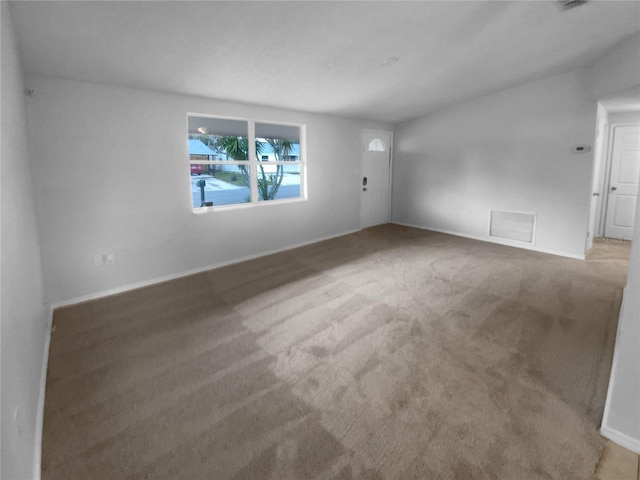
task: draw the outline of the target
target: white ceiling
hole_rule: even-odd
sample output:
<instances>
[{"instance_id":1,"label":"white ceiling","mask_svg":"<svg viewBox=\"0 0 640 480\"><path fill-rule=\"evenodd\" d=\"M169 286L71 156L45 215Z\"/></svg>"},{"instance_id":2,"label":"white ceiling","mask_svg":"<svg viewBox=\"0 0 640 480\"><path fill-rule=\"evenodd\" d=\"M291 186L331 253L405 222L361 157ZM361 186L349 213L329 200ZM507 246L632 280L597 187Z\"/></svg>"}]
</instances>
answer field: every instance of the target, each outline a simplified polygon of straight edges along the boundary
<instances>
[{"instance_id":1,"label":"white ceiling","mask_svg":"<svg viewBox=\"0 0 640 480\"><path fill-rule=\"evenodd\" d=\"M548 75L587 65L620 40L640 31L640 2L616 1L591 2L563 13L557 2L448 1L396 2L138 2L88 2L29 1L12 3L11 11L25 72L290 108L394 122L412 118L454 103Z\"/></svg>"}]
</instances>

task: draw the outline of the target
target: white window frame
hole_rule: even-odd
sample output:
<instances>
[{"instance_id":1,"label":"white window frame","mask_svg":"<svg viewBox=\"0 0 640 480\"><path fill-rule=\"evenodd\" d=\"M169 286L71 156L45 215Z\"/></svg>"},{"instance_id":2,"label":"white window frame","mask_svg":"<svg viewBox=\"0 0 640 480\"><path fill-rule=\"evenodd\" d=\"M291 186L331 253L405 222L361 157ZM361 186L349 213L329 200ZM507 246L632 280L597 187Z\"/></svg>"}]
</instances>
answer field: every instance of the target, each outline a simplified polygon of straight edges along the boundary
<instances>
[{"instance_id":1,"label":"white window frame","mask_svg":"<svg viewBox=\"0 0 640 480\"><path fill-rule=\"evenodd\" d=\"M248 159L243 161L233 160L191 160L188 150L188 140L187 144L187 156L189 165L243 165L249 167L251 201L231 204L200 207L194 207L191 188L191 177L189 173L190 191L191 196L190 201L191 207L194 213L204 213L213 211L243 208L249 208L257 206L298 202L307 200L306 143L306 125L302 124L256 119L221 116L196 113L187 113L187 126L189 117L198 117L247 122L248 152ZM255 123L295 127L299 128L299 153L298 160L276 161L266 161L258 160L255 144L256 139L255 132ZM258 189L258 165L261 163L270 165L299 166L300 176L300 197L272 200L260 200ZM187 139L190 131L187 127Z\"/></svg>"}]
</instances>

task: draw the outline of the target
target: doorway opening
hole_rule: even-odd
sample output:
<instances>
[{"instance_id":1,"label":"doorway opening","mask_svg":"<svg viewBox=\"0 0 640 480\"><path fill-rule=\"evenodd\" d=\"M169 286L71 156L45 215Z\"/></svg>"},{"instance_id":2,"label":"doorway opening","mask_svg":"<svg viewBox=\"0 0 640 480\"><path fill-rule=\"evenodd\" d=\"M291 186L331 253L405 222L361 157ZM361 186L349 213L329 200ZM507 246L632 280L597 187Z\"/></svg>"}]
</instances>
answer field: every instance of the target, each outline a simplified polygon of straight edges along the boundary
<instances>
[{"instance_id":1,"label":"doorway opening","mask_svg":"<svg viewBox=\"0 0 640 480\"><path fill-rule=\"evenodd\" d=\"M598 102L591 205L585 254L591 249L594 239L598 237L621 240L632 240L635 214L640 178L640 101L640 87Z\"/></svg>"}]
</instances>

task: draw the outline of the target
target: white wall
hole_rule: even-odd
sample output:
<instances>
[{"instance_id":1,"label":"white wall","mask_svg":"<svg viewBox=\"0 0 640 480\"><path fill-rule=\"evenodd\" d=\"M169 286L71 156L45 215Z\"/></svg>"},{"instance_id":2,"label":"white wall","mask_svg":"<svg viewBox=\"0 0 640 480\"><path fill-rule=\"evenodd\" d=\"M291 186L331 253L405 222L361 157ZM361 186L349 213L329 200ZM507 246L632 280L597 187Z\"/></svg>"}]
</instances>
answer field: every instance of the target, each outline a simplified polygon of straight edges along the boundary
<instances>
[{"instance_id":1,"label":"white wall","mask_svg":"<svg viewBox=\"0 0 640 480\"><path fill-rule=\"evenodd\" d=\"M35 91L27 102L28 126L35 172L35 192L41 233L46 296L49 302L60 303L115 290L122 287L348 232L359 228L359 191L360 134L362 128L384 128L388 125L198 98L41 77L28 77L27 86ZM186 146L186 117L188 112L307 124L308 201L198 214L192 214L190 182ZM94 267L93 256L113 251L117 259L114 265Z\"/></svg>"},{"instance_id":2,"label":"white wall","mask_svg":"<svg viewBox=\"0 0 640 480\"><path fill-rule=\"evenodd\" d=\"M632 245L627 285L625 289L618 326L613 364L606 405L601 428L603 435L640 454L640 195L636 209L635 229ZM616 46L606 55L590 67L593 98L600 98L627 91L631 88L640 85L640 33ZM609 123L632 120L638 116L609 115Z\"/></svg>"},{"instance_id":3,"label":"white wall","mask_svg":"<svg viewBox=\"0 0 640 480\"><path fill-rule=\"evenodd\" d=\"M624 124L635 124L640 123L640 112L626 112L622 113L609 113L607 119L609 125Z\"/></svg>"},{"instance_id":4,"label":"white wall","mask_svg":"<svg viewBox=\"0 0 640 480\"><path fill-rule=\"evenodd\" d=\"M636 207L635 231L632 243L627 286L624 291L623 301L618 326L612 372L602 426L603 435L640 454L640 195Z\"/></svg>"},{"instance_id":5,"label":"white wall","mask_svg":"<svg viewBox=\"0 0 640 480\"><path fill-rule=\"evenodd\" d=\"M30 194L32 187L27 146L24 94L21 71L7 3L3 1L0 6L2 31L1 44L1 158L0 162L1 216L1 309L0 323L1 343L1 440L2 444L0 478L8 480L21 480L39 477L40 399L40 391L48 323L43 301L42 274L34 201Z\"/></svg>"},{"instance_id":6,"label":"white wall","mask_svg":"<svg viewBox=\"0 0 640 480\"><path fill-rule=\"evenodd\" d=\"M491 209L498 209L537 213L537 228L534 249L578 257L584 256L589 210L593 153L573 154L572 147L578 145L594 145L596 102L589 97L583 69L543 79L467 102L437 113L398 125L395 134L396 141L394 163L392 214L393 221L492 241L488 234L489 217Z\"/></svg>"},{"instance_id":7,"label":"white wall","mask_svg":"<svg viewBox=\"0 0 640 480\"><path fill-rule=\"evenodd\" d=\"M591 65L589 75L590 88L593 98L601 99L611 94L617 94L640 84L640 32L614 46L609 52Z\"/></svg>"},{"instance_id":8,"label":"white wall","mask_svg":"<svg viewBox=\"0 0 640 480\"><path fill-rule=\"evenodd\" d=\"M602 230L600 226L601 221L603 200L606 193L604 189L606 181L606 166L607 148L609 139L608 130L608 112L601 102L598 102L597 109L595 138L593 151L592 184L591 189L592 193L589 218L588 231L589 232L585 248L586 253L592 248L593 242L593 238L601 235Z\"/></svg>"}]
</instances>

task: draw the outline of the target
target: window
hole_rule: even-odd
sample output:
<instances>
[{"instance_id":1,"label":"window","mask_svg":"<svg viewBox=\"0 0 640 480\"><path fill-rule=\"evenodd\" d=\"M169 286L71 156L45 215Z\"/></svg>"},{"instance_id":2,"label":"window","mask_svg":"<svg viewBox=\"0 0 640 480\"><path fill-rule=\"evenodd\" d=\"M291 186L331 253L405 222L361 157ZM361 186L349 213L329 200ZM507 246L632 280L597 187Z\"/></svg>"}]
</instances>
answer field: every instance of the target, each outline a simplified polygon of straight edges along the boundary
<instances>
[{"instance_id":1,"label":"window","mask_svg":"<svg viewBox=\"0 0 640 480\"><path fill-rule=\"evenodd\" d=\"M256 179L258 189L259 201L288 198L301 198L301 168L302 164L299 160L300 150L300 126L295 126L260 123L255 123L256 148L261 155L262 160L257 164Z\"/></svg>"},{"instance_id":2,"label":"window","mask_svg":"<svg viewBox=\"0 0 640 480\"><path fill-rule=\"evenodd\" d=\"M305 198L304 184L305 168L304 155L302 151L304 126L298 125L289 125L194 115L188 115L188 143L192 199L193 209L228 205L253 204L269 201Z\"/></svg>"},{"instance_id":3,"label":"window","mask_svg":"<svg viewBox=\"0 0 640 480\"><path fill-rule=\"evenodd\" d=\"M385 145L383 141L379 138L375 138L369 143L368 150L369 151L385 152Z\"/></svg>"}]
</instances>

